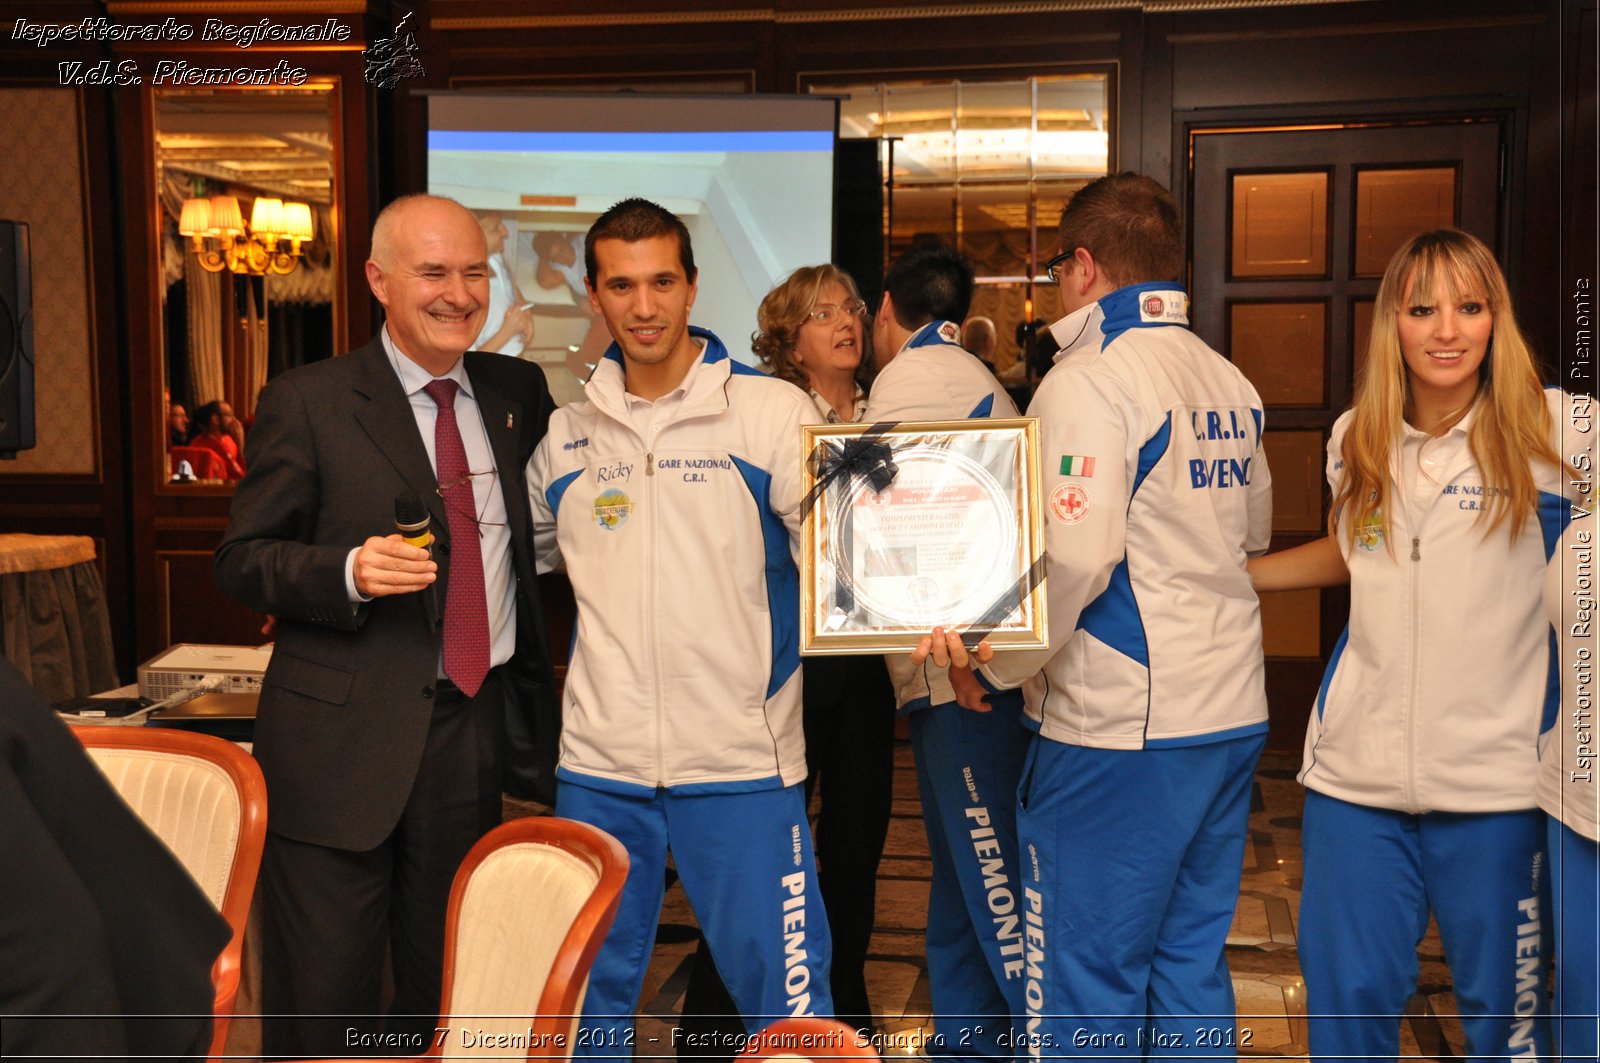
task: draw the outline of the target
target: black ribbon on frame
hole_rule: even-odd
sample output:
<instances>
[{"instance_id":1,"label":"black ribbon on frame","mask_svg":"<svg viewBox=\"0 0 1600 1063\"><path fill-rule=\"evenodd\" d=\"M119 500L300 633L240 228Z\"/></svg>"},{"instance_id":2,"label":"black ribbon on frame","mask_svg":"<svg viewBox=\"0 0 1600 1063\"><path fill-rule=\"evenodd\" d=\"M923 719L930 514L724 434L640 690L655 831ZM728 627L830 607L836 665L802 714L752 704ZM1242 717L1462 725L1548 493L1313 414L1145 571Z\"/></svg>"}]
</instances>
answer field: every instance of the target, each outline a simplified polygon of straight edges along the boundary
<instances>
[{"instance_id":1,"label":"black ribbon on frame","mask_svg":"<svg viewBox=\"0 0 1600 1063\"><path fill-rule=\"evenodd\" d=\"M881 437L898 427L898 422L878 422L859 435L841 444L834 440L822 440L807 458L808 467L816 481L802 502L802 520L809 515L811 510L834 481L862 476L879 493L891 485L899 471L893 459L894 448ZM962 632L962 643L970 650L1000 625L1045 579L1045 562L1042 555L1036 557L1015 583L1009 587ZM847 580L839 588L843 602L849 603L854 599Z\"/></svg>"},{"instance_id":2,"label":"black ribbon on frame","mask_svg":"<svg viewBox=\"0 0 1600 1063\"><path fill-rule=\"evenodd\" d=\"M876 492L881 492L891 485L899 471L893 459L893 447L881 438L895 428L899 422L882 422L873 425L860 435L846 440L842 445L832 439L819 442L807 459L809 468L816 481L802 503L802 518L806 517L817 502L835 481L859 477L865 479Z\"/></svg>"},{"instance_id":3,"label":"black ribbon on frame","mask_svg":"<svg viewBox=\"0 0 1600 1063\"><path fill-rule=\"evenodd\" d=\"M974 648L1009 616L1018 607L1018 603L1032 593L1045 580L1045 562L1042 554L1034 560L1018 581L1001 594L989 608L961 633L963 645L969 650Z\"/></svg>"}]
</instances>

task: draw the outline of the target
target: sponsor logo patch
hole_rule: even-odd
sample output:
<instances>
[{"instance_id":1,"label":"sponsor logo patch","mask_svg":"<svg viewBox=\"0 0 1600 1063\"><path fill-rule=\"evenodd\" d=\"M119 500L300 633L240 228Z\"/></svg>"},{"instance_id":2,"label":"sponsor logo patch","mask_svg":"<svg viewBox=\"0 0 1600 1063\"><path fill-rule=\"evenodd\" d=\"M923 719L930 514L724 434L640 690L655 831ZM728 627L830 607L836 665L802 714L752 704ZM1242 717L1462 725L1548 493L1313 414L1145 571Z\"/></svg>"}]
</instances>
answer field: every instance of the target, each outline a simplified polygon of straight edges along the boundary
<instances>
[{"instance_id":1,"label":"sponsor logo patch","mask_svg":"<svg viewBox=\"0 0 1600 1063\"><path fill-rule=\"evenodd\" d=\"M1146 292L1140 301L1140 321L1148 323L1179 324L1188 324L1187 308L1188 304L1188 296L1180 290Z\"/></svg>"},{"instance_id":2,"label":"sponsor logo patch","mask_svg":"<svg viewBox=\"0 0 1600 1063\"><path fill-rule=\"evenodd\" d=\"M1381 513L1375 512L1365 523L1356 529L1355 542L1360 549L1369 552L1376 552L1383 545L1383 526Z\"/></svg>"},{"instance_id":3,"label":"sponsor logo patch","mask_svg":"<svg viewBox=\"0 0 1600 1063\"><path fill-rule=\"evenodd\" d=\"M620 529L628 521L633 505L626 494L614 487L604 491L595 498L593 505L593 513L599 527L608 531Z\"/></svg>"},{"instance_id":4,"label":"sponsor logo patch","mask_svg":"<svg viewBox=\"0 0 1600 1063\"><path fill-rule=\"evenodd\" d=\"M1086 516L1089 504L1089 496L1084 487L1076 483L1059 485L1051 494L1049 502L1051 514L1058 521L1065 524L1076 524Z\"/></svg>"},{"instance_id":5,"label":"sponsor logo patch","mask_svg":"<svg viewBox=\"0 0 1600 1063\"><path fill-rule=\"evenodd\" d=\"M952 322L947 321L940 325L937 331L939 336L947 343L957 343L959 339L959 327Z\"/></svg>"}]
</instances>

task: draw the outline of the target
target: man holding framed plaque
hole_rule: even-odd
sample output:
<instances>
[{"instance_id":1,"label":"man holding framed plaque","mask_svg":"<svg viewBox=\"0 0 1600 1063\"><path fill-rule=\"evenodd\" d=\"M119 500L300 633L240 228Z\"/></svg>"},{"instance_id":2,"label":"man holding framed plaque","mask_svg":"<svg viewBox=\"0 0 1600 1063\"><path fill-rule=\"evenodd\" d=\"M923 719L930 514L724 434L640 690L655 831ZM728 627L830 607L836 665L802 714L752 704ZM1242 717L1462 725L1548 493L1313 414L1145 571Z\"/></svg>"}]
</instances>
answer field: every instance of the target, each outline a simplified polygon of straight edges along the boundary
<instances>
[{"instance_id":1,"label":"man holding framed plaque","mask_svg":"<svg viewBox=\"0 0 1600 1063\"><path fill-rule=\"evenodd\" d=\"M802 793L806 774L796 622L798 591L793 549L800 522L800 425L814 419L814 406L796 386L733 362L717 336L688 324L698 279L688 230L679 218L652 202L629 198L599 216L584 241L589 299L615 339L586 385L584 401L558 409L528 471L540 571L564 563L577 601L576 636L563 694L564 717L556 813L601 827L625 845L632 863L617 915L591 973L576 1056L633 1056L633 1017L654 942L669 851L726 985L752 1034L780 1015L831 1015L830 940Z\"/></svg>"},{"instance_id":2,"label":"man holding framed plaque","mask_svg":"<svg viewBox=\"0 0 1600 1063\"><path fill-rule=\"evenodd\" d=\"M1235 1046L1235 1004L1223 946L1237 902L1253 770L1268 731L1258 602L1245 569L1246 556L1267 549L1271 528L1270 479L1262 446L1262 402L1242 374L1187 330L1187 295L1177 286L1184 264L1176 204L1166 189L1142 175L1123 173L1092 182L1069 201L1060 221L1061 251L1047 266L1069 314L1050 328L1063 349L1028 410L1041 419L1050 650L997 654L981 671L996 687L1024 686L1028 718L1038 731L1019 793L1018 834L1026 860L1022 892L1029 947L1024 1015L1031 1054L1106 1054L1107 1044L1195 1051L1197 1028L1222 1030L1204 1051Z\"/></svg>"},{"instance_id":3,"label":"man holding framed plaque","mask_svg":"<svg viewBox=\"0 0 1600 1063\"><path fill-rule=\"evenodd\" d=\"M995 696L992 711L979 716L960 707L946 675L931 666L914 667L903 653L886 655L899 709L908 716L932 867L925 941L936 1037L932 1052L1009 1059L1017 1052L1011 1019L1022 1007L1022 934L1018 911L1015 795L1029 736L1021 723L1022 699L1017 691ZM870 391L864 423L1017 417L1015 405L987 367L958 343L959 323L967 316L973 289L973 271L966 261L943 247L918 247L891 264L885 276L883 301L874 324L876 350L891 353Z\"/></svg>"}]
</instances>

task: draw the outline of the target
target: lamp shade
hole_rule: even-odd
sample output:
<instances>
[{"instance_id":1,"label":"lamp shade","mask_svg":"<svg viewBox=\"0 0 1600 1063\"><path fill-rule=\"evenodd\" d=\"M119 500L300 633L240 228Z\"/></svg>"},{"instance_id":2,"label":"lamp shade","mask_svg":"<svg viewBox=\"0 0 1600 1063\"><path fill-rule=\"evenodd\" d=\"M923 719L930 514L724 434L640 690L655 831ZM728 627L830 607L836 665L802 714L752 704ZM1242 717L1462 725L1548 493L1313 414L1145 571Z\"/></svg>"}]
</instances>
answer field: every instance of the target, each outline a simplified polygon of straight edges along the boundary
<instances>
[{"instance_id":1,"label":"lamp shade","mask_svg":"<svg viewBox=\"0 0 1600 1063\"><path fill-rule=\"evenodd\" d=\"M209 199L201 197L187 199L183 202L179 228L180 234L184 236L204 236L211 226L211 205Z\"/></svg>"},{"instance_id":2,"label":"lamp shade","mask_svg":"<svg viewBox=\"0 0 1600 1063\"><path fill-rule=\"evenodd\" d=\"M303 202L289 201L284 204L284 234L293 239L300 240L310 240L314 235L312 218L309 205Z\"/></svg>"},{"instance_id":3,"label":"lamp shade","mask_svg":"<svg viewBox=\"0 0 1600 1063\"><path fill-rule=\"evenodd\" d=\"M232 195L216 195L210 199L211 223L208 230L214 234L237 235L243 231L243 220L237 200Z\"/></svg>"},{"instance_id":4,"label":"lamp shade","mask_svg":"<svg viewBox=\"0 0 1600 1063\"><path fill-rule=\"evenodd\" d=\"M281 199L273 197L259 197L254 200L250 227L253 233L259 237L278 236L284 232L284 205Z\"/></svg>"}]
</instances>

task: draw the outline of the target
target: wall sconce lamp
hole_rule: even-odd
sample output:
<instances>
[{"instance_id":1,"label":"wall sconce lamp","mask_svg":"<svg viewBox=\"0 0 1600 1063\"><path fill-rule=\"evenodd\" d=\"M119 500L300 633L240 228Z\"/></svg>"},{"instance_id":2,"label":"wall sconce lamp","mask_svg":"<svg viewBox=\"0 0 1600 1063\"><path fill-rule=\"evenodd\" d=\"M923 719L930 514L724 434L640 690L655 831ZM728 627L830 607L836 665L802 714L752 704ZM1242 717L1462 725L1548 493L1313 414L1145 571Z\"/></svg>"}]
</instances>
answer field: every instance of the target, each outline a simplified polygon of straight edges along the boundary
<instances>
[{"instance_id":1,"label":"wall sconce lamp","mask_svg":"<svg viewBox=\"0 0 1600 1063\"><path fill-rule=\"evenodd\" d=\"M192 242L190 248L205 271L219 272L226 268L232 273L257 275L288 274L296 268L302 255L301 244L314 236L310 208L306 203L263 197L255 198L249 227L244 226L238 200L230 194L185 199L178 230Z\"/></svg>"}]
</instances>

